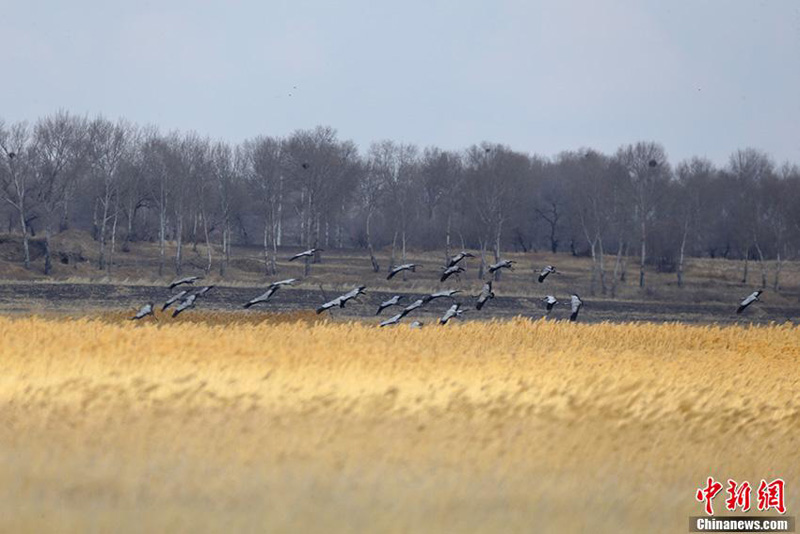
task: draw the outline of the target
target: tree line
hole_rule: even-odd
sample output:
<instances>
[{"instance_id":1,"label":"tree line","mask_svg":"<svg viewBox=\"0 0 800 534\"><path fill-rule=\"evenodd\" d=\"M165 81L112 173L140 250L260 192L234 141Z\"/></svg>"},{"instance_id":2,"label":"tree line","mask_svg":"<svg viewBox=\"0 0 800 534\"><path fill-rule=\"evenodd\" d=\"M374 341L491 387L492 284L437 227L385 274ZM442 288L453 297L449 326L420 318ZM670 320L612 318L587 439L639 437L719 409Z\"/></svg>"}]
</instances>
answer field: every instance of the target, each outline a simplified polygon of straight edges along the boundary
<instances>
[{"instance_id":1,"label":"tree line","mask_svg":"<svg viewBox=\"0 0 800 534\"><path fill-rule=\"evenodd\" d=\"M262 246L265 274L277 273L277 248L288 245L321 248L362 247L376 272L403 261L409 249L440 250L445 256L462 247L481 251L480 277L490 257L499 260L504 250L565 252L592 257L591 291L615 294L617 283L626 276L629 260L638 266L638 285L645 287L647 267L674 273L682 286L686 257L717 257L742 260L745 283L751 262L760 266L759 284L779 288L782 263L795 257L800 241L800 169L791 163L776 164L766 152L751 148L735 149L724 168L698 156L671 165L663 146L655 142L638 142L622 146L612 155L588 148L564 152L552 158L517 151L506 145L483 142L457 152L385 140L373 143L364 151L329 127L299 130L286 137L258 136L236 145L187 132L162 132L153 126L140 127L125 120L93 119L60 111L31 122L0 123L0 210L8 232L22 235L25 268L30 268L29 238L43 235L46 274L52 272L51 236L72 227L90 232L98 245L98 269L112 270L115 255L139 240L159 243L159 274L184 272L184 246L205 245L207 272L215 268L225 277L233 244ZM381 265L374 250L389 248L389 266ZM769 281L767 260L774 265Z\"/></svg>"}]
</instances>

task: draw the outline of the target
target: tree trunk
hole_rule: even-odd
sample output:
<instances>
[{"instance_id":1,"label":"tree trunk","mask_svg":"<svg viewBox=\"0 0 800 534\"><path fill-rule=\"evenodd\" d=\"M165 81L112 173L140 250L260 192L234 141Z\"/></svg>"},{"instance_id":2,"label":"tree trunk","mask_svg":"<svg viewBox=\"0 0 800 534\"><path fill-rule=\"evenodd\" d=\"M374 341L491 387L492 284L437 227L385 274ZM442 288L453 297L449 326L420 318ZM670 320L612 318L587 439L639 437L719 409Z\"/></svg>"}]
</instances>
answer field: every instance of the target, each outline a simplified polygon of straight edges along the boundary
<instances>
[{"instance_id":1,"label":"tree trunk","mask_svg":"<svg viewBox=\"0 0 800 534\"><path fill-rule=\"evenodd\" d=\"M448 212L446 225L445 246L445 265L451 256L451 223L452 215Z\"/></svg>"},{"instance_id":2,"label":"tree trunk","mask_svg":"<svg viewBox=\"0 0 800 534\"><path fill-rule=\"evenodd\" d=\"M776 267L774 280L773 289L776 292L780 291L780 277L782 269L783 264L780 251L778 251L776 258Z\"/></svg>"},{"instance_id":3,"label":"tree trunk","mask_svg":"<svg viewBox=\"0 0 800 534\"><path fill-rule=\"evenodd\" d=\"M640 266L639 287L642 288L645 286L645 273L646 251L646 223L642 219L641 226L641 243Z\"/></svg>"},{"instance_id":4,"label":"tree trunk","mask_svg":"<svg viewBox=\"0 0 800 534\"><path fill-rule=\"evenodd\" d=\"M26 270L30 270L30 262L29 241L26 222L24 214L24 205L21 199L19 205L20 224L22 233L24 254L24 267Z\"/></svg>"},{"instance_id":5,"label":"tree trunk","mask_svg":"<svg viewBox=\"0 0 800 534\"><path fill-rule=\"evenodd\" d=\"M175 263L176 275L179 276L182 274L182 246L183 224L183 219L182 215L176 215L177 219L176 232L176 250Z\"/></svg>"},{"instance_id":6,"label":"tree trunk","mask_svg":"<svg viewBox=\"0 0 800 534\"><path fill-rule=\"evenodd\" d=\"M684 271L685 251L685 246L687 241L688 231L688 218L685 222L684 227L680 249L678 266L677 273L677 277L678 287L683 287L683 275Z\"/></svg>"},{"instance_id":7,"label":"tree trunk","mask_svg":"<svg viewBox=\"0 0 800 534\"><path fill-rule=\"evenodd\" d=\"M166 215L163 207L160 211L159 220L159 276L163 276L164 272L165 260L165 253L166 231Z\"/></svg>"},{"instance_id":8,"label":"tree trunk","mask_svg":"<svg viewBox=\"0 0 800 534\"><path fill-rule=\"evenodd\" d=\"M613 273L611 291L611 297L616 299L616 291L618 283L619 278L618 277L620 270L622 266L622 255L624 246L622 241L620 238L618 246L618 249L614 266Z\"/></svg>"},{"instance_id":9,"label":"tree trunk","mask_svg":"<svg viewBox=\"0 0 800 534\"><path fill-rule=\"evenodd\" d=\"M761 289L766 288L767 284L767 271L766 267L765 260L762 250L758 242L756 242L755 245L759 258L759 264L761 272Z\"/></svg>"},{"instance_id":10,"label":"tree trunk","mask_svg":"<svg viewBox=\"0 0 800 534\"><path fill-rule=\"evenodd\" d=\"M500 237L502 233L503 229L503 220L497 223L497 231L494 236L494 262L496 263L500 261ZM500 268L494 272L494 280L499 281L502 274Z\"/></svg>"},{"instance_id":11,"label":"tree trunk","mask_svg":"<svg viewBox=\"0 0 800 534\"><path fill-rule=\"evenodd\" d=\"M314 228L315 230L313 244L313 248L318 248L320 243L321 231L320 214L316 214L314 222L315 226ZM313 263L317 264L321 262L321 256L319 251L315 251L313 258ZM326 224L326 237L327 235L327 222Z\"/></svg>"},{"instance_id":12,"label":"tree trunk","mask_svg":"<svg viewBox=\"0 0 800 534\"><path fill-rule=\"evenodd\" d=\"M212 248L210 240L209 231L206 217L204 211L202 215L203 221L203 227L205 239L206 248L207 256L207 265L205 269L206 276L211 270L212 266Z\"/></svg>"},{"instance_id":13,"label":"tree trunk","mask_svg":"<svg viewBox=\"0 0 800 534\"><path fill-rule=\"evenodd\" d=\"M276 216L277 222L277 229L275 238L276 246L282 246L282 223L283 201L283 178L282 174L279 178L279 182L277 202L277 212Z\"/></svg>"},{"instance_id":14,"label":"tree trunk","mask_svg":"<svg viewBox=\"0 0 800 534\"><path fill-rule=\"evenodd\" d=\"M486 268L486 260L485 256L486 246L486 240L481 239L479 243L480 247L480 263L478 273L478 278L482 280L484 276Z\"/></svg>"},{"instance_id":15,"label":"tree trunk","mask_svg":"<svg viewBox=\"0 0 800 534\"><path fill-rule=\"evenodd\" d=\"M99 226L97 216L97 209L98 199L96 198L93 206L92 219L92 238L96 240L98 239L98 232Z\"/></svg>"},{"instance_id":16,"label":"tree trunk","mask_svg":"<svg viewBox=\"0 0 800 534\"><path fill-rule=\"evenodd\" d=\"M198 243L198 239L197 234L198 234L197 229L199 222L199 217L200 217L199 213L196 213L193 218L192 237L193 244L192 245L192 252L197 252Z\"/></svg>"},{"instance_id":17,"label":"tree trunk","mask_svg":"<svg viewBox=\"0 0 800 534\"><path fill-rule=\"evenodd\" d=\"M596 293L597 271L597 263L596 244L596 240L594 241L589 241L592 260L592 267L590 279L590 293L593 297Z\"/></svg>"},{"instance_id":18,"label":"tree trunk","mask_svg":"<svg viewBox=\"0 0 800 534\"><path fill-rule=\"evenodd\" d=\"M398 235L398 231L395 230L392 242L391 251L390 262L388 268L389 271L395 267L395 263L396 255L395 251L396 249L396 243Z\"/></svg>"},{"instance_id":19,"label":"tree trunk","mask_svg":"<svg viewBox=\"0 0 800 534\"><path fill-rule=\"evenodd\" d=\"M230 225L228 221L225 221L223 226L222 237L222 244L223 258L220 264L220 276L225 277L227 269L229 258L229 246L228 242L230 238L229 233L229 227Z\"/></svg>"},{"instance_id":20,"label":"tree trunk","mask_svg":"<svg viewBox=\"0 0 800 534\"><path fill-rule=\"evenodd\" d=\"M99 236L99 263L98 267L100 270L104 270L106 266L105 258L106 238L106 231L107 223L109 218L108 213L110 202L110 198L107 191L106 196L102 202L102 217L100 221Z\"/></svg>"},{"instance_id":21,"label":"tree trunk","mask_svg":"<svg viewBox=\"0 0 800 534\"><path fill-rule=\"evenodd\" d=\"M44 275L50 275L52 270L51 249L51 245L50 241L51 233L50 226L49 217L48 215L48 220L45 224L45 260Z\"/></svg>"},{"instance_id":22,"label":"tree trunk","mask_svg":"<svg viewBox=\"0 0 800 534\"><path fill-rule=\"evenodd\" d=\"M366 221L366 240L372 266L373 272L378 273L380 269L379 265L375 257L372 243L371 232L371 219L373 215L372 210L369 210L367 214Z\"/></svg>"},{"instance_id":23,"label":"tree trunk","mask_svg":"<svg viewBox=\"0 0 800 534\"><path fill-rule=\"evenodd\" d=\"M401 242L402 246L401 257L401 263L404 264L406 263L406 233L405 228L402 232ZM407 281L407 271L403 270L403 281Z\"/></svg>"},{"instance_id":24,"label":"tree trunk","mask_svg":"<svg viewBox=\"0 0 800 534\"><path fill-rule=\"evenodd\" d=\"M277 267L277 255L278 237L279 223L276 222L274 207L274 204L271 208L271 235L272 247L271 268L271 272L274 276L278 272Z\"/></svg>"},{"instance_id":25,"label":"tree trunk","mask_svg":"<svg viewBox=\"0 0 800 534\"><path fill-rule=\"evenodd\" d=\"M743 271L743 275L741 283L743 284L747 284L748 272L749 255L749 251L746 251L745 254Z\"/></svg>"},{"instance_id":26,"label":"tree trunk","mask_svg":"<svg viewBox=\"0 0 800 534\"><path fill-rule=\"evenodd\" d=\"M607 292L606 274L604 260L604 247L602 238L599 234L597 237L598 249L598 262L599 274L601 286L601 293L606 296Z\"/></svg>"},{"instance_id":27,"label":"tree trunk","mask_svg":"<svg viewBox=\"0 0 800 534\"><path fill-rule=\"evenodd\" d=\"M112 225L111 242L111 246L108 260L107 265L107 272L110 272L113 264L114 252L115 254L116 237L118 222L119 209L118 200L115 203L115 208Z\"/></svg>"}]
</instances>

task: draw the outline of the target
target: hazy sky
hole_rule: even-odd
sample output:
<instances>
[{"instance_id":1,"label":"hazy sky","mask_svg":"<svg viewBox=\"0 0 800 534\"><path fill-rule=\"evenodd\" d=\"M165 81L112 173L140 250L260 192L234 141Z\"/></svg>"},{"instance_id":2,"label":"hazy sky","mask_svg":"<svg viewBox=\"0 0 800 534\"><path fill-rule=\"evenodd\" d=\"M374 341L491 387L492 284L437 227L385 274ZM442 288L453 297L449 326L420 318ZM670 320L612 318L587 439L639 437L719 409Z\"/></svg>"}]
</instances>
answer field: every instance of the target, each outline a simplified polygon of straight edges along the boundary
<instances>
[{"instance_id":1,"label":"hazy sky","mask_svg":"<svg viewBox=\"0 0 800 534\"><path fill-rule=\"evenodd\" d=\"M662 142L673 162L697 154L723 164L732 150L749 145L769 151L779 161L800 162L800 0L420 1L137 1L0 1L0 116L7 121L35 118L58 109L157 124L163 129L191 130L236 142L257 134L281 135L320 124L330 125L365 149L372 140L387 139L458 149L483 140L505 143L519 150L547 155L588 145L611 153L621 144L643 139Z\"/></svg>"}]
</instances>

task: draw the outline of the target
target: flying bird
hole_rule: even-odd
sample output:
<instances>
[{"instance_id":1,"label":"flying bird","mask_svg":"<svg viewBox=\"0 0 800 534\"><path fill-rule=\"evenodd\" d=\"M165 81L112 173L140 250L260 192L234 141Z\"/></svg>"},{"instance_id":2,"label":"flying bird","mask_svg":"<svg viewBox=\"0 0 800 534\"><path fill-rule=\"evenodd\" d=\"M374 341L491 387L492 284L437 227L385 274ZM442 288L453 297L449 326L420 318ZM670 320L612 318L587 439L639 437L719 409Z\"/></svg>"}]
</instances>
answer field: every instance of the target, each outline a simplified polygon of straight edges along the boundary
<instances>
[{"instance_id":1,"label":"flying bird","mask_svg":"<svg viewBox=\"0 0 800 534\"><path fill-rule=\"evenodd\" d=\"M463 251L449 258L446 268L450 268L456 265L461 261L466 258L474 258L474 255L465 251Z\"/></svg>"},{"instance_id":2,"label":"flying bird","mask_svg":"<svg viewBox=\"0 0 800 534\"><path fill-rule=\"evenodd\" d=\"M345 307L347 301L356 298L360 295L365 293L366 286L360 286L332 300L325 303L318 308L315 313L319 314L326 310L330 309L337 306L341 308Z\"/></svg>"},{"instance_id":3,"label":"flying bird","mask_svg":"<svg viewBox=\"0 0 800 534\"><path fill-rule=\"evenodd\" d=\"M760 301L759 297L763 291L761 290L757 290L742 300L736 312L738 314L740 314L755 301Z\"/></svg>"},{"instance_id":4,"label":"flying bird","mask_svg":"<svg viewBox=\"0 0 800 534\"><path fill-rule=\"evenodd\" d=\"M322 252L322 249L313 248L296 254L287 260L290 262L296 260L300 258L310 257L314 256L318 252Z\"/></svg>"},{"instance_id":5,"label":"flying bird","mask_svg":"<svg viewBox=\"0 0 800 534\"><path fill-rule=\"evenodd\" d=\"M546 265L541 271L538 278L539 283L543 283L547 276L551 274L552 273L556 273L556 269L552 266L550 265Z\"/></svg>"},{"instance_id":6,"label":"flying bird","mask_svg":"<svg viewBox=\"0 0 800 534\"><path fill-rule=\"evenodd\" d=\"M178 293L172 296L166 301L162 307L162 311L164 311L168 308L174 303L183 298L188 292L187 290L183 290Z\"/></svg>"},{"instance_id":7,"label":"flying bird","mask_svg":"<svg viewBox=\"0 0 800 534\"><path fill-rule=\"evenodd\" d=\"M400 313L403 317L416 310L423 306L425 303L423 299L418 299L411 304L405 307Z\"/></svg>"},{"instance_id":8,"label":"flying bird","mask_svg":"<svg viewBox=\"0 0 800 534\"><path fill-rule=\"evenodd\" d=\"M415 273L417 265L412 263L404 264L395 267L390 270L387 276L387 280L391 279L397 274L403 271L407 270Z\"/></svg>"},{"instance_id":9,"label":"flying bird","mask_svg":"<svg viewBox=\"0 0 800 534\"><path fill-rule=\"evenodd\" d=\"M543 299L544 303L545 301L547 314L549 314L552 310L554 306L558 301L555 297L551 295L548 295Z\"/></svg>"},{"instance_id":10,"label":"flying bird","mask_svg":"<svg viewBox=\"0 0 800 534\"><path fill-rule=\"evenodd\" d=\"M263 303L267 302L277 291L281 286L286 285L291 285L297 280L292 278L271 283L268 287L265 293L251 300L244 304L244 308L248 308L256 304Z\"/></svg>"},{"instance_id":11,"label":"flying bird","mask_svg":"<svg viewBox=\"0 0 800 534\"><path fill-rule=\"evenodd\" d=\"M136 315L129 320L139 320L151 314L155 319L153 302L149 302L140 308Z\"/></svg>"},{"instance_id":12,"label":"flying bird","mask_svg":"<svg viewBox=\"0 0 800 534\"><path fill-rule=\"evenodd\" d=\"M169 285L169 289L173 289L179 285L188 284L194 284L194 282L201 279L203 277L195 276L190 276L174 281Z\"/></svg>"},{"instance_id":13,"label":"flying bird","mask_svg":"<svg viewBox=\"0 0 800 534\"><path fill-rule=\"evenodd\" d=\"M460 318L464 312L460 307L460 303L455 303L449 308L441 318L439 322L443 325L447 323L450 319L455 318Z\"/></svg>"},{"instance_id":14,"label":"flying bird","mask_svg":"<svg viewBox=\"0 0 800 534\"><path fill-rule=\"evenodd\" d=\"M323 304L315 310L317 314L319 314L329 309L336 307L343 307L341 297L338 297L334 299Z\"/></svg>"},{"instance_id":15,"label":"flying bird","mask_svg":"<svg viewBox=\"0 0 800 534\"><path fill-rule=\"evenodd\" d=\"M399 295L395 295L387 300L380 303L380 304L375 315L379 315L384 309L398 304L400 300L405 297Z\"/></svg>"},{"instance_id":16,"label":"flying bird","mask_svg":"<svg viewBox=\"0 0 800 534\"><path fill-rule=\"evenodd\" d=\"M506 268L513 271L513 264L516 263L514 260L502 260L498 262L489 266L488 270L490 274L492 274L501 269Z\"/></svg>"},{"instance_id":17,"label":"flying bird","mask_svg":"<svg viewBox=\"0 0 800 534\"><path fill-rule=\"evenodd\" d=\"M460 293L460 290L441 290L443 291L436 292L423 297L423 302L426 304L438 298L448 298L446 297L452 298L456 293Z\"/></svg>"},{"instance_id":18,"label":"flying bird","mask_svg":"<svg viewBox=\"0 0 800 534\"><path fill-rule=\"evenodd\" d=\"M401 312L384 321L379 324L380 327L390 326L391 325L398 324L400 321L404 316L402 312Z\"/></svg>"},{"instance_id":19,"label":"flying bird","mask_svg":"<svg viewBox=\"0 0 800 534\"><path fill-rule=\"evenodd\" d=\"M577 294L573 294L571 297L571 310L570 321L574 322L577 320L578 314L580 310L583 305L583 302Z\"/></svg>"},{"instance_id":20,"label":"flying bird","mask_svg":"<svg viewBox=\"0 0 800 534\"><path fill-rule=\"evenodd\" d=\"M462 267L457 265L453 265L444 269L441 276L440 281L442 282L446 281L449 277L453 275L458 275L466 270Z\"/></svg>"},{"instance_id":21,"label":"flying bird","mask_svg":"<svg viewBox=\"0 0 800 534\"><path fill-rule=\"evenodd\" d=\"M252 299L243 305L245 309L249 308L254 305L267 302L274 294L280 286L269 286L267 290L262 294Z\"/></svg>"},{"instance_id":22,"label":"flying bird","mask_svg":"<svg viewBox=\"0 0 800 534\"><path fill-rule=\"evenodd\" d=\"M354 299L361 295L365 293L366 286L359 286L339 297L341 301L340 307L344 308L347 301Z\"/></svg>"},{"instance_id":23,"label":"flying bird","mask_svg":"<svg viewBox=\"0 0 800 534\"><path fill-rule=\"evenodd\" d=\"M294 278L289 278L291 279L286 279L274 282L271 283L269 287L276 287L286 285L292 285L298 280Z\"/></svg>"},{"instance_id":24,"label":"flying bird","mask_svg":"<svg viewBox=\"0 0 800 534\"><path fill-rule=\"evenodd\" d=\"M206 296L204 295L216 286L212 285L210 286L206 286L200 289L196 292L195 291L195 296L197 297Z\"/></svg>"},{"instance_id":25,"label":"flying bird","mask_svg":"<svg viewBox=\"0 0 800 534\"><path fill-rule=\"evenodd\" d=\"M190 294L179 304L173 312L172 317L174 318L184 311L191 308L195 306L197 296L194 294Z\"/></svg>"},{"instance_id":26,"label":"flying bird","mask_svg":"<svg viewBox=\"0 0 800 534\"><path fill-rule=\"evenodd\" d=\"M484 285L476 303L476 309L481 310L482 308L489 299L492 299L496 296L492 290L492 282L488 280Z\"/></svg>"}]
</instances>

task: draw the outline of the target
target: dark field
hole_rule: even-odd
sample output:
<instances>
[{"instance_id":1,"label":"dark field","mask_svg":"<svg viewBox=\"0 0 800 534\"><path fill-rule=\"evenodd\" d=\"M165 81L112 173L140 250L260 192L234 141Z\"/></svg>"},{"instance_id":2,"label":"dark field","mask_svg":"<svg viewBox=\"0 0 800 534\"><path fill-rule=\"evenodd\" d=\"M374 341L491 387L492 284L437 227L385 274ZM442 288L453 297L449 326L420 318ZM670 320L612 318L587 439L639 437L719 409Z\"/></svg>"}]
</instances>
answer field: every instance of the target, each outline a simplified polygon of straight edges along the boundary
<instances>
[{"instance_id":1,"label":"dark field","mask_svg":"<svg viewBox=\"0 0 800 534\"><path fill-rule=\"evenodd\" d=\"M159 307L172 292L164 287L136 285L69 283L19 283L0 284L0 310L15 313L51 313L80 314L111 310L135 310L142 304L152 300ZM740 315L735 314L736 304L626 301L583 297L584 303L579 319L583 322L624 322L631 321L713 323L756 323L783 322L800 318L800 309L795 306L778 306L758 302ZM198 301L197 307L184 313L186 317L198 309L232 311L252 315L261 312L290 312L311 310L341 293L334 290L283 288L266 304L257 305L247 310L241 308L244 303L263 292L263 287L231 287L217 286ZM468 291L455 296L467 311L465 320L507 319L516 316L538 318L544 316L545 311L539 297L504 296L498 288L497 296L480 311L474 309L474 295ZM320 317L373 319L377 322L401 311L399 306L385 309L380 317L374 317L378 304L395 294L405 295L401 303L409 304L424 293L372 291L341 309L323 313ZM433 301L403 321L410 322L416 319L429 322L442 315L452 303L451 299L444 298ZM568 298L562 297L549 316L555 319L567 319L570 313Z\"/></svg>"},{"instance_id":2,"label":"dark field","mask_svg":"<svg viewBox=\"0 0 800 534\"><path fill-rule=\"evenodd\" d=\"M541 298L550 293L560 300L549 317L562 320L569 317L569 296L577 292L585 303L579 318L581 322L636 321L738 324L795 321L800 320L800 262L786 261L781 266L779 291L773 289L777 266L768 261L763 268L768 283L763 297L740 316L734 314L739 301L761 285L762 270L757 262L749 262L747 281L743 282L744 262L724 259L688 259L686 266L684 287L678 287L675 273L660 272L648 266L646 288L639 288L637 258L625 258L626 280L618 280L612 299L614 257L605 259L606 292L597 279L592 293L591 258L540 252L504 253L502 258L515 260L514 271L504 271L494 286L496 297L478 312L473 305L483 283L478 277L479 258L464 260L465 273L440 284L439 276L444 259L444 252L409 252L405 261L419 264L417 271L386 280L386 266L391 262L389 249L375 252L382 270L374 274L365 249L325 250L321 263L312 265L310 276L304 277L302 261L288 262L287 258L301 249L287 246L278 252L278 275L266 276L262 250L258 247L234 247L224 278L219 273L219 255L214 252L211 272L204 274L207 261L204 247L185 246L183 275L205 275L198 284L217 286L198 302L196 310L186 311L185 317L197 310L236 310L253 318L261 312L287 312L308 311L360 284L367 286L367 294L345 308L322 314L337 320L344 318L364 318L378 323L381 319L374 316L378 303L398 293L407 297L400 302L406 305L427 294L444 289L460 289L456 299L467 311L464 320L507 319L516 316L539 318L545 314ZM133 243L129 252L117 253L111 273L97 270L96 243L83 233L74 231L59 234L55 240L57 257L81 258L67 263L56 262L52 277L42 275L43 259L36 254L31 271L21 269L20 243L8 236L0 247L0 313L53 313L79 315L112 310L133 312L146 302L161 303L173 293L166 287L174 277L174 247L168 247L164 275L158 277L158 249L155 243ZM245 310L241 305L262 293L271 281L297 277L297 286L281 288L268 303ZM404 323L419 319L427 323L442 315L452 303L449 299L438 299L406 317ZM535 277L543 265L555 265L559 272L540 284ZM383 320L401 311L393 306L380 314ZM404 263L398 256L395 264Z\"/></svg>"}]
</instances>

